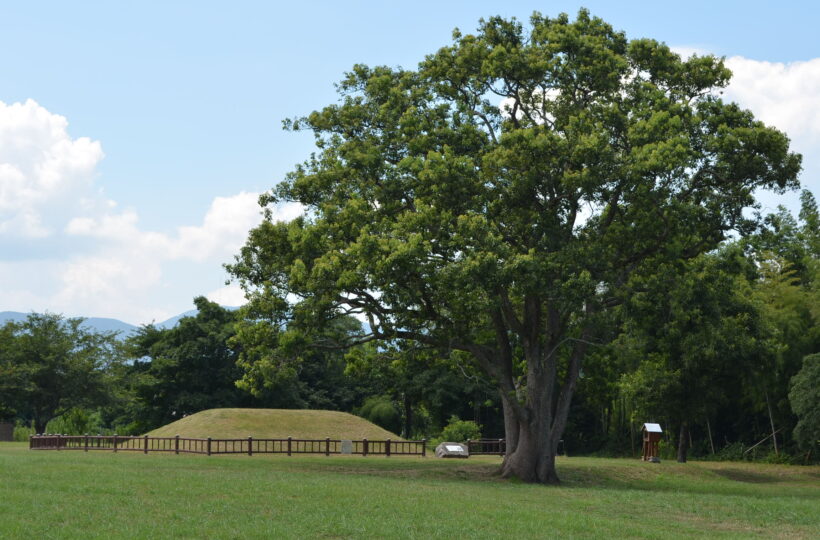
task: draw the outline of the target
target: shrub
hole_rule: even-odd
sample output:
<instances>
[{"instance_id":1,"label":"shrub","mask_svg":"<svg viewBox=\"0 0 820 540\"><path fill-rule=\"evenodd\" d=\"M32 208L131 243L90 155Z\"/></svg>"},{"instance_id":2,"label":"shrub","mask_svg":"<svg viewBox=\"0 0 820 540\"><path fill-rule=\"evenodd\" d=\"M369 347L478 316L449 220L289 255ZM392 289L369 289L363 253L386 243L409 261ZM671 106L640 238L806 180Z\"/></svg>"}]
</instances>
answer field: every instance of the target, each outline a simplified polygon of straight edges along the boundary
<instances>
[{"instance_id":1,"label":"shrub","mask_svg":"<svg viewBox=\"0 0 820 540\"><path fill-rule=\"evenodd\" d=\"M481 426L475 422L462 420L455 416L451 416L446 427L443 430L440 437L442 441L460 442L464 442L470 439L481 439Z\"/></svg>"},{"instance_id":2,"label":"shrub","mask_svg":"<svg viewBox=\"0 0 820 540\"><path fill-rule=\"evenodd\" d=\"M374 396L367 399L359 410L358 415L383 428L394 433L399 433L401 429L401 415L388 396Z\"/></svg>"},{"instance_id":3,"label":"shrub","mask_svg":"<svg viewBox=\"0 0 820 540\"><path fill-rule=\"evenodd\" d=\"M61 415L51 420L46 427L47 433L58 433L68 435L77 435L102 433L100 417L98 413L91 413L87 410L75 407L67 411Z\"/></svg>"},{"instance_id":4,"label":"shrub","mask_svg":"<svg viewBox=\"0 0 820 540\"><path fill-rule=\"evenodd\" d=\"M743 444L739 442L735 442L729 444L718 450L716 454L707 456L706 459L714 461L744 461L749 459L744 452L745 449Z\"/></svg>"},{"instance_id":5,"label":"shrub","mask_svg":"<svg viewBox=\"0 0 820 540\"><path fill-rule=\"evenodd\" d=\"M35 431L33 425L27 426L18 420L14 428L13 433L13 440L17 442L27 442L30 436L35 434Z\"/></svg>"}]
</instances>

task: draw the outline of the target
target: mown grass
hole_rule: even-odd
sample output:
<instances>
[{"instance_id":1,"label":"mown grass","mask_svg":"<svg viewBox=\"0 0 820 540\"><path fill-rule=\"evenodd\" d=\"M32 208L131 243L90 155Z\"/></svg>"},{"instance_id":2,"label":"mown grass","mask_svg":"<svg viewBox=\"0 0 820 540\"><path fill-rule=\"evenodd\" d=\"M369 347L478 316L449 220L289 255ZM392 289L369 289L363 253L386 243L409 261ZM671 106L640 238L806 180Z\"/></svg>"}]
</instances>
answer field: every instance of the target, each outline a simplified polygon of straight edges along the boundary
<instances>
[{"instance_id":1,"label":"mown grass","mask_svg":"<svg viewBox=\"0 0 820 540\"><path fill-rule=\"evenodd\" d=\"M0 442L0 537L71 538L125 537L130 538L438 538L594 538L757 537L820 538L820 468L730 463L646 464L632 460L569 458L559 460L560 487L545 487L501 480L495 474L499 458L450 459L345 456L192 456L64 451L29 451L25 445Z\"/></svg>"},{"instance_id":2,"label":"mown grass","mask_svg":"<svg viewBox=\"0 0 820 540\"><path fill-rule=\"evenodd\" d=\"M172 437L176 435L194 438L245 438L249 436L260 438L285 438L289 437L311 439L359 439L384 440L388 438L400 440L398 436L360 417L343 412L314 410L254 409L225 408L202 411L161 427L148 433L151 437Z\"/></svg>"}]
</instances>

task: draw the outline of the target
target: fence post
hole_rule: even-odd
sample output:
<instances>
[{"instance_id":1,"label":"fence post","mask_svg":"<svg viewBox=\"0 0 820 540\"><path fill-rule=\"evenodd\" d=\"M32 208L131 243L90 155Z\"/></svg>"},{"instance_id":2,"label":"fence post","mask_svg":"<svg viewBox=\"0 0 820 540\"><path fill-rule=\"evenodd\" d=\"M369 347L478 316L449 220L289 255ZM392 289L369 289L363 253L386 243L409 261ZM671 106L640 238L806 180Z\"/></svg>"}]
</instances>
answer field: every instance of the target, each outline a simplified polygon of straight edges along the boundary
<instances>
[{"instance_id":1,"label":"fence post","mask_svg":"<svg viewBox=\"0 0 820 540\"><path fill-rule=\"evenodd\" d=\"M179 436L178 433L175 437L175 454L179 455Z\"/></svg>"},{"instance_id":2,"label":"fence post","mask_svg":"<svg viewBox=\"0 0 820 540\"><path fill-rule=\"evenodd\" d=\"M33 435L30 434L29 437L29 449L31 450L33 447Z\"/></svg>"},{"instance_id":3,"label":"fence post","mask_svg":"<svg viewBox=\"0 0 820 540\"><path fill-rule=\"evenodd\" d=\"M249 436L248 439L248 455L251 456L253 455L252 448L253 440L252 436Z\"/></svg>"},{"instance_id":4,"label":"fence post","mask_svg":"<svg viewBox=\"0 0 820 540\"><path fill-rule=\"evenodd\" d=\"M211 441L212 441L211 437L208 437L207 440L207 455L210 456L211 454Z\"/></svg>"},{"instance_id":5,"label":"fence post","mask_svg":"<svg viewBox=\"0 0 820 540\"><path fill-rule=\"evenodd\" d=\"M88 452L89 444L89 436L86 432L84 440L84 451L87 452Z\"/></svg>"},{"instance_id":6,"label":"fence post","mask_svg":"<svg viewBox=\"0 0 820 540\"><path fill-rule=\"evenodd\" d=\"M421 453L422 457L426 457L426 444L427 440L426 439L422 439L422 451Z\"/></svg>"},{"instance_id":7,"label":"fence post","mask_svg":"<svg viewBox=\"0 0 820 540\"><path fill-rule=\"evenodd\" d=\"M288 437L287 442L287 455L290 456L291 456L292 437Z\"/></svg>"},{"instance_id":8,"label":"fence post","mask_svg":"<svg viewBox=\"0 0 820 540\"><path fill-rule=\"evenodd\" d=\"M330 452L330 438L326 438L326 448L325 455L328 456L329 456Z\"/></svg>"},{"instance_id":9,"label":"fence post","mask_svg":"<svg viewBox=\"0 0 820 540\"><path fill-rule=\"evenodd\" d=\"M368 442L367 438L364 438L363 441L363 457L366 457L368 453Z\"/></svg>"},{"instance_id":10,"label":"fence post","mask_svg":"<svg viewBox=\"0 0 820 540\"><path fill-rule=\"evenodd\" d=\"M148 452L148 443L149 445L148 435L145 435L144 438L144 454L147 454Z\"/></svg>"},{"instance_id":11,"label":"fence post","mask_svg":"<svg viewBox=\"0 0 820 540\"><path fill-rule=\"evenodd\" d=\"M57 450L59 451L61 448L61 435L59 434L57 434Z\"/></svg>"},{"instance_id":12,"label":"fence post","mask_svg":"<svg viewBox=\"0 0 820 540\"><path fill-rule=\"evenodd\" d=\"M391 453L391 439L388 438L386 441L386 457L390 457Z\"/></svg>"},{"instance_id":13,"label":"fence post","mask_svg":"<svg viewBox=\"0 0 820 540\"><path fill-rule=\"evenodd\" d=\"M116 453L117 451L117 441L118 435L116 434L114 434L112 440L113 452Z\"/></svg>"},{"instance_id":14,"label":"fence post","mask_svg":"<svg viewBox=\"0 0 820 540\"><path fill-rule=\"evenodd\" d=\"M498 452L499 450L499 455L506 455L505 440L503 439L499 439L499 445Z\"/></svg>"}]
</instances>

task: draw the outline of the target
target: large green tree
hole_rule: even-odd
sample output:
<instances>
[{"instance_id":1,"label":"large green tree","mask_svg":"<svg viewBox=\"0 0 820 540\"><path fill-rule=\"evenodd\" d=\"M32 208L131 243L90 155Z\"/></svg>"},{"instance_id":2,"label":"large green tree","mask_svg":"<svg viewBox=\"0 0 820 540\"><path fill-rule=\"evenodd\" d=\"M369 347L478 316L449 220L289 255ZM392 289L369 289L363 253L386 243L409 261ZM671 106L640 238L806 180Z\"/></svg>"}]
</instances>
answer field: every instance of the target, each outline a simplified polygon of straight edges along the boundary
<instances>
[{"instance_id":1,"label":"large green tree","mask_svg":"<svg viewBox=\"0 0 820 540\"><path fill-rule=\"evenodd\" d=\"M228 343L235 333L236 313L198 296L193 300L198 310L196 316L182 318L174 328L164 329L150 325L144 326L128 341L129 353L135 360L131 367L129 377L133 392L133 419L136 423L131 429L145 431L205 409L246 405L250 397L235 386L235 381L241 377L241 371L236 365L239 350Z\"/></svg>"},{"instance_id":2,"label":"large green tree","mask_svg":"<svg viewBox=\"0 0 820 540\"><path fill-rule=\"evenodd\" d=\"M686 462L692 426L705 423L706 433L713 447L711 424L727 404L731 388L759 373L759 367L766 364L776 347L753 294L749 280L755 277L754 267L735 243L716 253L705 254L677 268L660 268L625 302L623 332L617 341L616 348L632 367L621 378L622 389L644 421L664 421L666 429L678 431L678 462Z\"/></svg>"},{"instance_id":3,"label":"large green tree","mask_svg":"<svg viewBox=\"0 0 820 540\"><path fill-rule=\"evenodd\" d=\"M109 367L120 359L119 345L114 334L94 332L85 327L81 318L64 319L61 315L32 313L22 322L7 322L0 330L0 406L14 411L19 418L32 421L37 433L43 433L50 419L74 407L94 407L105 404L109 399L110 387Z\"/></svg>"},{"instance_id":4,"label":"large green tree","mask_svg":"<svg viewBox=\"0 0 820 540\"><path fill-rule=\"evenodd\" d=\"M344 342L348 336L361 331L361 323L350 317L336 319L324 327L314 340L324 346L311 348L302 347L303 337L299 332L290 332L265 317L264 311L257 310L258 306L249 306L241 311L241 318L237 325L237 333L230 343L239 351L237 362L241 375L236 384L267 406L282 408L305 408L350 411L366 391L345 374L346 365L344 349L334 345L339 342Z\"/></svg>"},{"instance_id":5,"label":"large green tree","mask_svg":"<svg viewBox=\"0 0 820 540\"><path fill-rule=\"evenodd\" d=\"M503 403L507 449L501 473L534 482L558 482L554 461L584 357L593 342L600 315L623 300L635 275L650 273L661 263L690 258L716 247L730 230L744 228L743 209L753 204L757 188L795 188L801 157L789 152L787 137L755 120L752 114L714 95L729 82L730 73L719 58L694 56L684 61L664 44L648 39L630 40L583 9L574 20L533 15L530 26L496 17L481 22L476 34L454 33L454 43L427 57L416 70L355 66L339 85L340 102L289 123L292 128L313 131L318 151L261 200L264 205L293 200L305 205L305 215L289 223L264 222L252 232L231 270L248 291L252 302L266 305L309 335L333 318L358 312L369 321L368 330L353 341L407 339L445 350L465 350L496 383Z\"/></svg>"}]
</instances>

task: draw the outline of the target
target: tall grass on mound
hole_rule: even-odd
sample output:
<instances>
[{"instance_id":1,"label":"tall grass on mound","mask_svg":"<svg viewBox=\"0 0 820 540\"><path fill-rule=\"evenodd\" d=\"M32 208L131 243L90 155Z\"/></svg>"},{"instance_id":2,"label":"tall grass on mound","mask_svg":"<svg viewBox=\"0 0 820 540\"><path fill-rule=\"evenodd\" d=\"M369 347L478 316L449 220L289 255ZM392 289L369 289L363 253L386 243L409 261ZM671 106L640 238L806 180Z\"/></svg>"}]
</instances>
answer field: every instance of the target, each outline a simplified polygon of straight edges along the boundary
<instances>
[{"instance_id":1,"label":"tall grass on mound","mask_svg":"<svg viewBox=\"0 0 820 540\"><path fill-rule=\"evenodd\" d=\"M244 438L251 436L258 438L285 438L290 437L308 439L358 439L383 440L387 439L402 440L398 436L359 417L346 413L334 411L270 409L248 409L226 408L202 411L147 433L153 437L171 437L177 435L194 438Z\"/></svg>"},{"instance_id":2,"label":"tall grass on mound","mask_svg":"<svg viewBox=\"0 0 820 540\"><path fill-rule=\"evenodd\" d=\"M0 501L0 537L107 538L111 537L230 538L262 537L291 538L417 538L448 537L471 538L544 537L613 538L677 538L820 537L820 468L717 463L647 464L634 460L559 458L558 467L565 484L557 488L504 481L494 474L499 458L459 460L404 458L238 456L215 458L189 456L64 452L29 452L23 444L0 444L0 471L3 492Z\"/></svg>"}]
</instances>

